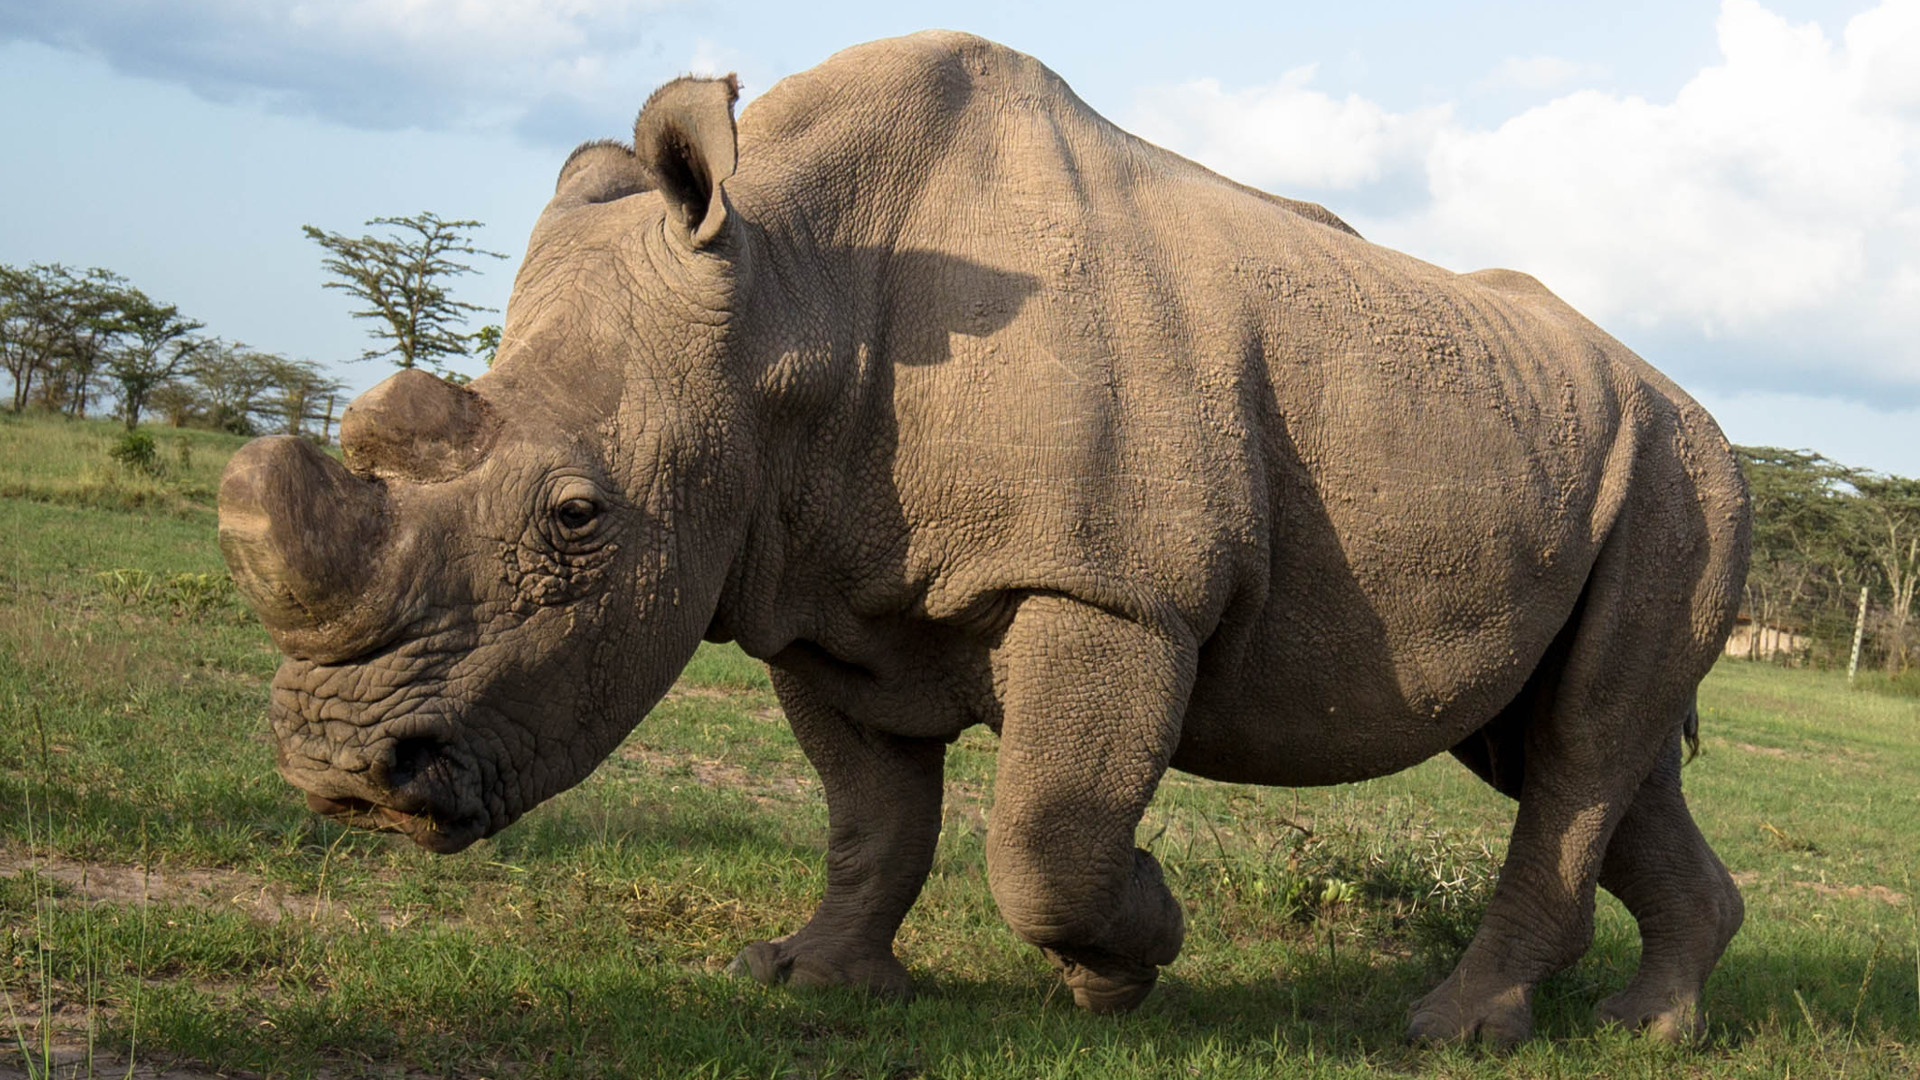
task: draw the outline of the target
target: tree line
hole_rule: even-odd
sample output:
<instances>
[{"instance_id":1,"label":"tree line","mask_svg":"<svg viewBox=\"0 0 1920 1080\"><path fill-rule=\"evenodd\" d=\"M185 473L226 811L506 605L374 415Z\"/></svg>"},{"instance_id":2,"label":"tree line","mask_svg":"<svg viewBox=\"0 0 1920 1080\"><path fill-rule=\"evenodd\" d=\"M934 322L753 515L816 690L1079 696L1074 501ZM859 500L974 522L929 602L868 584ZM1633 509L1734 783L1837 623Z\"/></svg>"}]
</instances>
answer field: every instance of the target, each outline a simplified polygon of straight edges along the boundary
<instances>
[{"instance_id":1,"label":"tree line","mask_svg":"<svg viewBox=\"0 0 1920 1080\"><path fill-rule=\"evenodd\" d=\"M0 361L12 382L11 407L15 413L33 409L79 418L108 404L130 431L146 416L158 414L173 426L209 427L248 435L273 431L299 434L330 421L329 407L343 386L315 364L202 333L206 325L181 313L177 305L159 302L112 270L36 263L23 267L0 264Z\"/></svg>"},{"instance_id":2,"label":"tree line","mask_svg":"<svg viewBox=\"0 0 1920 1080\"><path fill-rule=\"evenodd\" d=\"M1817 666L1844 667L1850 664L1864 590L1866 612L1860 662L1898 678L1913 666L1913 616L1920 575L1920 480L1845 466L1814 452L1766 447L1735 447L1750 487L1754 513L1754 538L1743 608L1751 626L1778 630L1769 643L1754 633L1747 638L1752 655Z\"/></svg>"},{"instance_id":3,"label":"tree line","mask_svg":"<svg viewBox=\"0 0 1920 1080\"><path fill-rule=\"evenodd\" d=\"M36 408L78 419L107 400L131 432L145 414L158 413L172 426L204 426L248 435L268 431L304 434L318 421L322 439L328 435L341 384L312 363L200 333L206 325L151 297L111 270L36 263L23 268L0 264L0 359L12 383L12 411ZM460 256L506 257L474 246L467 234L483 223L422 214L375 218L365 224L384 228L384 235L349 236L305 225L302 233L322 247L327 289L340 289L364 305L351 316L373 322L368 334L379 344L356 359L389 359L398 367L426 366L450 381L466 381L445 362L477 354L489 365L502 335L496 324L468 334L463 327L468 315L492 309L453 299L447 281L474 271Z\"/></svg>"}]
</instances>

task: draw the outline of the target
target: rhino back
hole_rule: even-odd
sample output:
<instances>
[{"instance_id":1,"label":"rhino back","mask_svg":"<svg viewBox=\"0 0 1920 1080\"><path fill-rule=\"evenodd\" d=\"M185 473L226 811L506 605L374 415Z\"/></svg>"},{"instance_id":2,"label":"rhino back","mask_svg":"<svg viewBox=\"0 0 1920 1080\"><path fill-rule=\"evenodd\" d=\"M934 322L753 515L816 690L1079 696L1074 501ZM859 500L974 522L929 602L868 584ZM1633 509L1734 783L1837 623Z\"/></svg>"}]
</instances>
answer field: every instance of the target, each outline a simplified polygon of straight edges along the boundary
<instances>
[{"instance_id":1,"label":"rhino back","mask_svg":"<svg viewBox=\"0 0 1920 1080\"><path fill-rule=\"evenodd\" d=\"M824 259L842 363L869 375L858 451L840 444L828 469L850 474L835 520L865 522L886 548L851 592L875 610L902 604L935 619L960 617L989 596L1020 590L1055 590L1174 628L1203 643L1202 682L1238 694L1248 669L1289 670L1283 695L1315 716L1351 712L1484 715L1511 695L1566 617L1647 449L1685 424L1719 439L1702 412L1633 355L1523 276L1466 278L1366 242L1323 210L1256 192L1126 134L1094 113L1037 60L967 35L933 33L857 47L782 83L743 115L736 199L759 219L804 235ZM1341 655L1338 677L1310 670Z\"/></svg>"}]
</instances>

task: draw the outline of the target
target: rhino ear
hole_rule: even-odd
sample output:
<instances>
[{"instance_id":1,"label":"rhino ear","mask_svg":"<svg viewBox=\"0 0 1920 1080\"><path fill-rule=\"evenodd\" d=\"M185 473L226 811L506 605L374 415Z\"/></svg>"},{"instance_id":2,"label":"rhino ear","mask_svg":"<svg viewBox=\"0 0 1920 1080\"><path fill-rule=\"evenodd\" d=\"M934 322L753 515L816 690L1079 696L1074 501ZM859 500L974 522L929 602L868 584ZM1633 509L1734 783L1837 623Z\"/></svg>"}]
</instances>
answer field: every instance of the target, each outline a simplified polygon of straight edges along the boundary
<instances>
[{"instance_id":1,"label":"rhino ear","mask_svg":"<svg viewBox=\"0 0 1920 1080\"><path fill-rule=\"evenodd\" d=\"M613 140L599 140L583 144L574 150L563 165L556 182L554 205L564 207L608 202L653 188L649 176L629 148Z\"/></svg>"},{"instance_id":2,"label":"rhino ear","mask_svg":"<svg viewBox=\"0 0 1920 1080\"><path fill-rule=\"evenodd\" d=\"M684 77L664 85L650 96L636 120L634 152L642 167L687 231L693 248L705 248L719 236L728 216L721 184L736 171L737 139L732 109L740 91L736 75L718 79Z\"/></svg>"}]
</instances>

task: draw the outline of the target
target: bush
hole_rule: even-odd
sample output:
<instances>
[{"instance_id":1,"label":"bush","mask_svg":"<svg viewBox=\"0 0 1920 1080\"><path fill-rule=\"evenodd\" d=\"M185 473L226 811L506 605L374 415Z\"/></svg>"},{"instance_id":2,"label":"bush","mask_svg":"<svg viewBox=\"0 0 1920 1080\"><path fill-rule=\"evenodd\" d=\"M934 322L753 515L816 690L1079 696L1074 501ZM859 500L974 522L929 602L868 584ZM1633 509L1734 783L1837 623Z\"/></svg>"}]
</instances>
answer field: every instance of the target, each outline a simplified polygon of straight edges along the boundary
<instances>
[{"instance_id":1,"label":"bush","mask_svg":"<svg viewBox=\"0 0 1920 1080\"><path fill-rule=\"evenodd\" d=\"M146 431L125 431L109 448L107 452L109 457L127 469L151 476L158 474L162 467L157 456L155 440Z\"/></svg>"}]
</instances>

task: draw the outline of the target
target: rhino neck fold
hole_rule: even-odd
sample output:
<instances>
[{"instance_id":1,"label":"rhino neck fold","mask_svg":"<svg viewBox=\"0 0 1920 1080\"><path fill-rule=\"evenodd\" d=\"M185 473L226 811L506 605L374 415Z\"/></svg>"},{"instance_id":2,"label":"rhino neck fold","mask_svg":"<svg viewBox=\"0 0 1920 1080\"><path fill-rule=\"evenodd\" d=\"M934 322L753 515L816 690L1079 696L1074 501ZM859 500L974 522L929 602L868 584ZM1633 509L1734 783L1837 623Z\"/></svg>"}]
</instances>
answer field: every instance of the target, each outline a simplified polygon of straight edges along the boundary
<instances>
[{"instance_id":1,"label":"rhino neck fold","mask_svg":"<svg viewBox=\"0 0 1920 1080\"><path fill-rule=\"evenodd\" d=\"M727 336L734 370L754 425L753 440L757 470L737 548L707 638L738 641L749 654L764 658L780 652L797 639L815 637L843 600L823 597L816 587L822 567L844 567L872 561L860 550L879 539L889 552L905 546L899 504L890 481L896 446L893 363L885 357L890 273L898 267L890 252L874 247L850 248L819 244L801 221L769 221L748 211L748 238L757 270L751 290L742 290ZM803 580L788 573L801 565L810 570Z\"/></svg>"}]
</instances>

